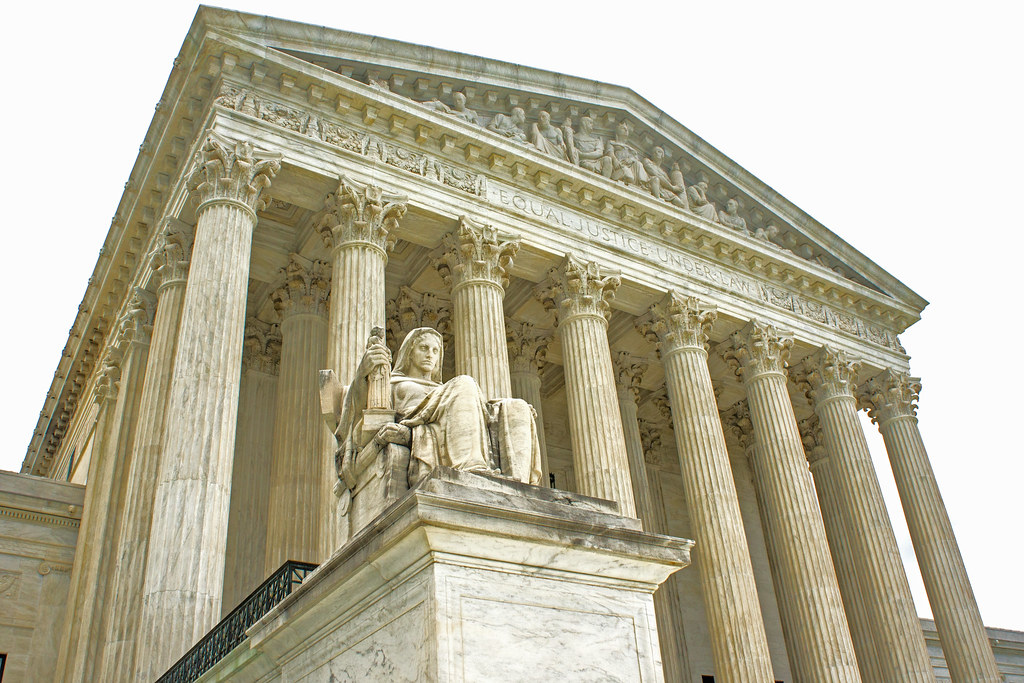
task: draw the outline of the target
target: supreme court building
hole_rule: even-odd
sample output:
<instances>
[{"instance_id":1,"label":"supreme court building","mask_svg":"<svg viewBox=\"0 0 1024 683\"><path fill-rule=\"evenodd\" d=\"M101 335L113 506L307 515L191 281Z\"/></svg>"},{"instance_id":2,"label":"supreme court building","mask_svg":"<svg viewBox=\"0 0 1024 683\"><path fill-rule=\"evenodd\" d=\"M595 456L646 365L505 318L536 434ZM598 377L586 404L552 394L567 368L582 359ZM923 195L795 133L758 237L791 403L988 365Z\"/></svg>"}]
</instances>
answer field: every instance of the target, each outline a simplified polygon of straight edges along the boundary
<instances>
[{"instance_id":1,"label":"supreme court building","mask_svg":"<svg viewBox=\"0 0 1024 683\"><path fill-rule=\"evenodd\" d=\"M202 664L209 681L557 680L791 682L1024 681L1020 633L986 634L914 414L920 386L897 336L919 319L925 300L669 116L626 88L406 43L201 7L176 59L57 369L20 475L0 479L0 514L0 594L14 586L0 630L12 680L147 681L158 678L224 619L248 612L267 577L286 576L289 588L246 623L249 637ZM425 327L440 333L443 381L467 374L479 389L496 470L477 474L443 445L453 427L419 417L405 446L375 440L370 413L388 409L399 365L379 396L362 360L368 346L384 344L396 357L408 332ZM857 412L865 409L884 438L935 622L919 621ZM539 478L511 473L499 401L515 397L533 407ZM350 385L370 388L354 419ZM349 415L352 437L331 434Z\"/></svg>"}]
</instances>

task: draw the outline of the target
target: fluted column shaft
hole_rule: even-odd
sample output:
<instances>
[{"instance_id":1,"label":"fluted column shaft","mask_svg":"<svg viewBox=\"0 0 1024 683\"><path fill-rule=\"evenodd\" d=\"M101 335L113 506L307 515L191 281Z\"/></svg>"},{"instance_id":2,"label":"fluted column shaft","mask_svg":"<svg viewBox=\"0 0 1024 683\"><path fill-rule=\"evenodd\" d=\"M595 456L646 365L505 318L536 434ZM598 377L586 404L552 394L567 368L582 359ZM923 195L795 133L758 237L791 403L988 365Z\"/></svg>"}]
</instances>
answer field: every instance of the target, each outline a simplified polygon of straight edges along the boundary
<instances>
[{"instance_id":1,"label":"fluted column shaft","mask_svg":"<svg viewBox=\"0 0 1024 683\"><path fill-rule=\"evenodd\" d=\"M642 439L639 425L637 400L639 388L646 365L634 361L623 353L617 353L614 360L614 366L617 382L617 395L619 412L621 419L632 488L637 512L645 530L654 532L657 516L648 480Z\"/></svg>"},{"instance_id":2,"label":"fluted column shaft","mask_svg":"<svg viewBox=\"0 0 1024 683\"><path fill-rule=\"evenodd\" d=\"M547 455L541 391L541 379L537 372L530 370L510 372L511 397L523 399L533 407L536 413L537 434L541 452L541 460L542 472L541 485L546 487L550 485L550 469Z\"/></svg>"},{"instance_id":3,"label":"fluted column shaft","mask_svg":"<svg viewBox=\"0 0 1024 683\"><path fill-rule=\"evenodd\" d=\"M695 538L695 556L708 623L716 680L731 683L773 682L770 655L737 494L710 376L705 346L715 314L713 310L702 309L696 299L670 293L663 302L652 307L650 317L639 325L645 334L655 333L660 343L686 502Z\"/></svg>"},{"instance_id":4,"label":"fluted column shaft","mask_svg":"<svg viewBox=\"0 0 1024 683\"><path fill-rule=\"evenodd\" d=\"M751 451L751 462L766 539L790 663L796 681L860 681L855 654L829 552L824 528L809 476L799 430L786 384L785 364L792 339L777 332L772 326L754 322L732 337L725 355L742 377L747 396L755 443Z\"/></svg>"},{"instance_id":5,"label":"fluted column shaft","mask_svg":"<svg viewBox=\"0 0 1024 683\"><path fill-rule=\"evenodd\" d=\"M803 432L804 440L830 550L863 683L887 683L878 665L873 638L873 626L859 583L856 566L843 515L834 466L824 447L819 441L820 431L817 427L818 421L815 415L814 426Z\"/></svg>"},{"instance_id":6,"label":"fluted column shaft","mask_svg":"<svg viewBox=\"0 0 1024 683\"><path fill-rule=\"evenodd\" d=\"M871 413L883 437L942 646L952 680L956 683L973 681L997 683L1001 679L961 554L919 430L915 405L920 387L919 380L888 371L871 383L869 391L873 408Z\"/></svg>"},{"instance_id":7,"label":"fluted column shaft","mask_svg":"<svg viewBox=\"0 0 1024 683\"><path fill-rule=\"evenodd\" d=\"M339 244L332 253L332 286L329 309L327 367L334 369L342 386L347 386L366 346L367 339L373 326L385 326L385 269L387 262L387 253L379 246L368 242L350 241Z\"/></svg>"},{"instance_id":8,"label":"fluted column shaft","mask_svg":"<svg viewBox=\"0 0 1024 683\"><path fill-rule=\"evenodd\" d=\"M535 410L538 439L541 451L542 486L550 487L550 468L546 449L545 426L541 392L542 384L540 373L545 364L548 346L553 340L553 336L547 331L535 330L531 323L508 320L506 326L506 332L512 396L527 401Z\"/></svg>"},{"instance_id":9,"label":"fluted column shaft","mask_svg":"<svg viewBox=\"0 0 1024 683\"><path fill-rule=\"evenodd\" d=\"M287 314L280 324L282 337L280 371L277 387L273 441L265 575L269 574L287 560L318 562L321 558L321 523L324 506L321 502L324 486L326 460L324 454L326 431L321 415L318 390L318 371L326 361L327 339L327 323L325 317L315 313L304 312Z\"/></svg>"},{"instance_id":10,"label":"fluted column shaft","mask_svg":"<svg viewBox=\"0 0 1024 683\"><path fill-rule=\"evenodd\" d=\"M863 430L858 418L851 378L856 370L845 360L822 358L809 375L815 412L819 419L825 447L833 463L837 491L866 609L872 624L876 657L884 681L934 681L934 676L896 540L886 509Z\"/></svg>"},{"instance_id":11,"label":"fluted column shaft","mask_svg":"<svg viewBox=\"0 0 1024 683\"><path fill-rule=\"evenodd\" d=\"M228 516L251 243L260 195L280 165L276 159L256 159L251 146L210 138L201 152L190 183L199 201L193 257L185 295L167 409L164 448L156 494L147 563L137 667L142 680L154 679L220 620Z\"/></svg>"},{"instance_id":12,"label":"fluted column shaft","mask_svg":"<svg viewBox=\"0 0 1024 683\"><path fill-rule=\"evenodd\" d=\"M159 251L154 255L160 284L158 288L150 348L146 366L133 447L134 455L129 476L125 507L125 521L122 528L112 604L119 616L110 623L104 657L104 669L110 681L130 681L134 670L143 586L145 577L155 494L161 460L167 398L171 382L191 249L191 230L171 228L165 229Z\"/></svg>"}]
</instances>

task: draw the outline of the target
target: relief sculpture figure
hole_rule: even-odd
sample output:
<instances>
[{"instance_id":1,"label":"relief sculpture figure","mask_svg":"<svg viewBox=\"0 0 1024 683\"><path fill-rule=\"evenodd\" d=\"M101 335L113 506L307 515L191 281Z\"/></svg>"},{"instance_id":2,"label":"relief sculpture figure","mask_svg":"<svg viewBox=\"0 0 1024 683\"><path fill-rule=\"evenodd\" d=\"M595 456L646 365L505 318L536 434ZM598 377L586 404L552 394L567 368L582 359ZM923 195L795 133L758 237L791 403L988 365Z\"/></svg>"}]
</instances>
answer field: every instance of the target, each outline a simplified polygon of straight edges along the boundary
<instances>
[{"instance_id":1,"label":"relief sculpture figure","mask_svg":"<svg viewBox=\"0 0 1024 683\"><path fill-rule=\"evenodd\" d=\"M394 444L410 448L409 485L414 486L435 467L444 466L464 471L500 476L529 484L539 484L541 479L540 451L533 409L525 400L505 398L486 401L474 378L462 375L441 384L443 346L441 334L431 328L421 327L410 331L398 350L389 380L394 420L381 425L371 439L379 447ZM347 461L355 457L367 409L376 369L390 365L391 355L382 338L372 337L345 398L335 434L341 447L339 469L344 470Z\"/></svg>"},{"instance_id":2,"label":"relief sculpture figure","mask_svg":"<svg viewBox=\"0 0 1024 683\"><path fill-rule=\"evenodd\" d=\"M647 187L649 183L649 177L643 165L641 156L637 150L628 144L628 139L630 132L630 125L624 121L618 124L614 139L609 141L606 146L606 156L609 160L611 168L611 179L619 181L627 185Z\"/></svg>"},{"instance_id":3,"label":"relief sculpture figure","mask_svg":"<svg viewBox=\"0 0 1024 683\"><path fill-rule=\"evenodd\" d=\"M583 168L609 178L612 173L612 161L605 153L605 145L603 139L593 133L594 119L590 116L583 116L580 120L580 131L573 134L572 141L576 153L573 161Z\"/></svg>"},{"instance_id":4,"label":"relief sculpture figure","mask_svg":"<svg viewBox=\"0 0 1024 683\"><path fill-rule=\"evenodd\" d=\"M527 140L526 132L522 127L526 120L525 111L520 107L514 107L509 115L501 114L497 114L486 127L486 128L503 136L525 144Z\"/></svg>"},{"instance_id":5,"label":"relief sculpture figure","mask_svg":"<svg viewBox=\"0 0 1024 683\"><path fill-rule=\"evenodd\" d=\"M540 151L551 156L564 160L568 160L567 151L563 131L551 123L550 113L546 111L541 111L538 116L538 121L531 126L530 142Z\"/></svg>"},{"instance_id":6,"label":"relief sculpture figure","mask_svg":"<svg viewBox=\"0 0 1024 683\"><path fill-rule=\"evenodd\" d=\"M725 209L719 212L719 219L721 223L731 228L738 230L742 232L746 232L746 221L742 217L738 215L739 205L738 201L734 198L730 198L726 203Z\"/></svg>"},{"instance_id":7,"label":"relief sculpture figure","mask_svg":"<svg viewBox=\"0 0 1024 683\"><path fill-rule=\"evenodd\" d=\"M702 180L695 185L690 185L687 189L687 196L690 210L694 213L707 219L714 222L718 222L718 215L714 204L707 199L707 194L708 184L706 180Z\"/></svg>"},{"instance_id":8,"label":"relief sculpture figure","mask_svg":"<svg viewBox=\"0 0 1024 683\"><path fill-rule=\"evenodd\" d=\"M665 158L665 150L659 146L654 148L654 159L646 158L643 162L644 167L648 174L651 194L659 198L685 209L689 208L686 198L685 190L686 190L678 163L673 164L671 177L664 169L662 165Z\"/></svg>"}]
</instances>

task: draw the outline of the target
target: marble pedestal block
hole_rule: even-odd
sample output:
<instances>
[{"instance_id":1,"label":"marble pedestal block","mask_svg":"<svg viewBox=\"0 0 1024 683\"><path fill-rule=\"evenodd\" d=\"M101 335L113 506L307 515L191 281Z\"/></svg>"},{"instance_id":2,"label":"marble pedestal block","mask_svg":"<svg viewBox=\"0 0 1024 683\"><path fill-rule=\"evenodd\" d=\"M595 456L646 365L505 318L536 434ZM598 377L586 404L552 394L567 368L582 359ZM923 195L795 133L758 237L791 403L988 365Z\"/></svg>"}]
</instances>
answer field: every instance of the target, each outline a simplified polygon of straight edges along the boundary
<instances>
[{"instance_id":1,"label":"marble pedestal block","mask_svg":"<svg viewBox=\"0 0 1024 683\"><path fill-rule=\"evenodd\" d=\"M692 541L642 532L639 520L618 516L616 503L441 468L387 510L307 578L305 583L250 629L248 638L204 677L203 681L410 681L663 681L653 603L653 591L673 573L688 564Z\"/></svg>"}]
</instances>

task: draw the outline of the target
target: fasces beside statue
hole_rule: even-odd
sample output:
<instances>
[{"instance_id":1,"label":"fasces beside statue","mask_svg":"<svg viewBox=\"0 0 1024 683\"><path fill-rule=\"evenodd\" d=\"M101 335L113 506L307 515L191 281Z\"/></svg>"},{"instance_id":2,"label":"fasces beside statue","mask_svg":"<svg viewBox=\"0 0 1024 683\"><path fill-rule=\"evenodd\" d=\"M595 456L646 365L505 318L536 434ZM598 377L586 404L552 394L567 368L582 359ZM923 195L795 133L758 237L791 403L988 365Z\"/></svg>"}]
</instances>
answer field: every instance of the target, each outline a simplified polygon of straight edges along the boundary
<instances>
[{"instance_id":1,"label":"fasces beside statue","mask_svg":"<svg viewBox=\"0 0 1024 683\"><path fill-rule=\"evenodd\" d=\"M420 327L409 332L396 354L393 367L382 329L374 329L343 401L335 435L339 446L337 461L340 478L351 487L353 466L363 452L384 449L390 444L409 449L408 482L412 488L435 467L444 466L463 471L499 476L530 484L539 484L541 480L541 459L533 408L523 400L511 398L486 400L473 377L462 375L442 383L443 342L440 333L429 327Z\"/></svg>"}]
</instances>

